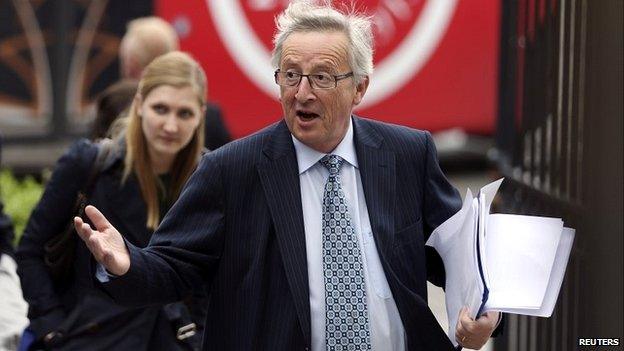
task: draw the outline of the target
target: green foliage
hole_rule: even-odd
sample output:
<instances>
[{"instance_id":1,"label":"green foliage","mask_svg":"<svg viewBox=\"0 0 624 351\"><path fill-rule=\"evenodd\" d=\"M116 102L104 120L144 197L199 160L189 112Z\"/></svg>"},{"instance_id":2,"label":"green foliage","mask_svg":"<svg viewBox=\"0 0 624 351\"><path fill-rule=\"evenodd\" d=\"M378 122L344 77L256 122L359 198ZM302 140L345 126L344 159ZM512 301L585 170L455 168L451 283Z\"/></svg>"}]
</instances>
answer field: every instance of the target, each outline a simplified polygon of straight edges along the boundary
<instances>
[{"instance_id":1,"label":"green foliage","mask_svg":"<svg viewBox=\"0 0 624 351\"><path fill-rule=\"evenodd\" d=\"M16 244L19 240L32 210L39 200L43 191L43 185L35 180L32 176L28 176L20 180L15 177L10 170L4 169L0 171L0 197L4 205L4 211L13 221L15 228L16 235L15 242Z\"/></svg>"}]
</instances>

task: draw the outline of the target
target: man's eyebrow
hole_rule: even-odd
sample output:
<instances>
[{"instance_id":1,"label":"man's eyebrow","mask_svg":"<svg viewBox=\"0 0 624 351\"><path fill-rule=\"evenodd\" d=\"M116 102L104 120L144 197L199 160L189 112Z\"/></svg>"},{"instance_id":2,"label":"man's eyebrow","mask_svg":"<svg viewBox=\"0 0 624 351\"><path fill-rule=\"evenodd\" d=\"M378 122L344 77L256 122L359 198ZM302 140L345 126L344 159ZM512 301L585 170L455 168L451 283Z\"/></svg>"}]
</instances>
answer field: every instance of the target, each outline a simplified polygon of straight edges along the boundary
<instances>
[{"instance_id":1,"label":"man's eyebrow","mask_svg":"<svg viewBox=\"0 0 624 351\"><path fill-rule=\"evenodd\" d=\"M334 70L334 66L330 64L326 63L322 63L317 65L316 64L313 68L313 71L324 71L329 72L333 70Z\"/></svg>"}]
</instances>

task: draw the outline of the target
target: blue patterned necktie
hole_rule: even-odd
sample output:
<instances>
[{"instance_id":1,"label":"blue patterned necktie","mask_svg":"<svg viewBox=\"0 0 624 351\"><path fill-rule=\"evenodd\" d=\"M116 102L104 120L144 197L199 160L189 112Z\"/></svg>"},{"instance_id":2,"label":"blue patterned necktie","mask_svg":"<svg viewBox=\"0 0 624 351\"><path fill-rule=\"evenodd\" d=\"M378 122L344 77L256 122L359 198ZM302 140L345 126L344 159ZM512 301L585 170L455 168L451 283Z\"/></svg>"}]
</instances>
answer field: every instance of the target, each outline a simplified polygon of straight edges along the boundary
<instances>
[{"instance_id":1,"label":"blue patterned necktie","mask_svg":"<svg viewBox=\"0 0 624 351\"><path fill-rule=\"evenodd\" d=\"M367 350L371 349L364 276L361 253L351 221L344 193L341 187L339 171L344 160L337 155L326 155L319 162L329 170L329 177L325 185L322 210L323 250L323 261L325 288L326 320L326 345L328 351L341 350Z\"/></svg>"}]
</instances>

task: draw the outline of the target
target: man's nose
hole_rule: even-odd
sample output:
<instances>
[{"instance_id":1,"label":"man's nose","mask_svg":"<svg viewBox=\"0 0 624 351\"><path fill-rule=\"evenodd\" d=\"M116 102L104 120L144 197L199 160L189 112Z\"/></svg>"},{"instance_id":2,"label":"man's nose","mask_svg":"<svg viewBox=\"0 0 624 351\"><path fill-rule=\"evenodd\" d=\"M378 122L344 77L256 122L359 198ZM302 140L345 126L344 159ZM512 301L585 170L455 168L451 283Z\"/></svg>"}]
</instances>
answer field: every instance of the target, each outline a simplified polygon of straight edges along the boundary
<instances>
[{"instance_id":1,"label":"man's nose","mask_svg":"<svg viewBox=\"0 0 624 351\"><path fill-rule=\"evenodd\" d=\"M314 100L316 97L313 92L313 90L311 86L310 81L308 76L303 76L305 77L302 77L300 82L298 86L297 87L297 93L295 94L295 98L296 98L298 102L302 102L302 103L310 100Z\"/></svg>"}]
</instances>

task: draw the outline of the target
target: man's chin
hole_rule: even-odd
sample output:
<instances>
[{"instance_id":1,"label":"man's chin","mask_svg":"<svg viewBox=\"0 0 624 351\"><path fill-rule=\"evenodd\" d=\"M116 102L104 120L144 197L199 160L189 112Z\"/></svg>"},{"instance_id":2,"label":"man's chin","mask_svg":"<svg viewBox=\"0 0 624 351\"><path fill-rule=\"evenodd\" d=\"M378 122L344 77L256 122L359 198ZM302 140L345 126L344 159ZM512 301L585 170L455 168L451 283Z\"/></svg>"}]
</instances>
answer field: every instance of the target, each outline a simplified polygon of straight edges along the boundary
<instances>
[{"instance_id":1,"label":"man's chin","mask_svg":"<svg viewBox=\"0 0 624 351\"><path fill-rule=\"evenodd\" d=\"M302 143L312 148L318 143L318 137L314 136L314 132L297 130L293 134L295 137L297 139Z\"/></svg>"}]
</instances>

